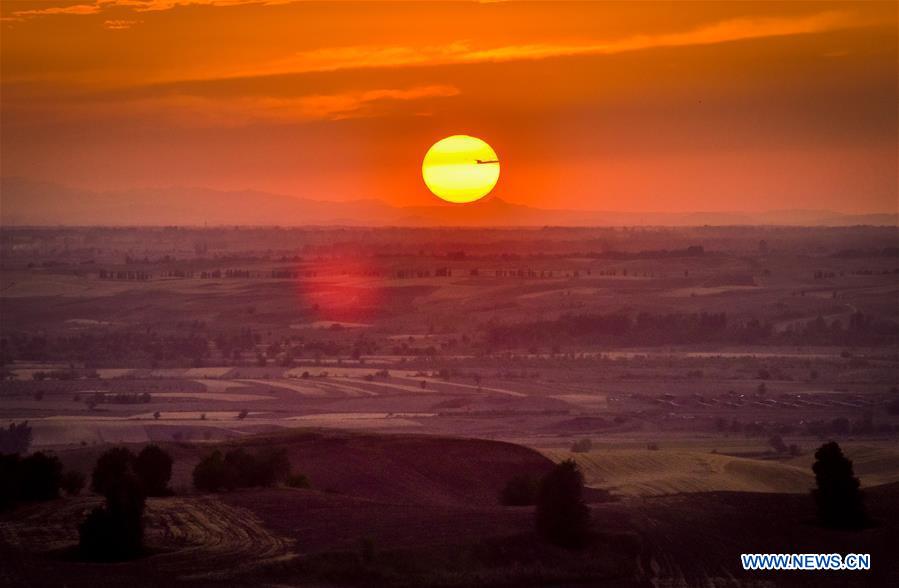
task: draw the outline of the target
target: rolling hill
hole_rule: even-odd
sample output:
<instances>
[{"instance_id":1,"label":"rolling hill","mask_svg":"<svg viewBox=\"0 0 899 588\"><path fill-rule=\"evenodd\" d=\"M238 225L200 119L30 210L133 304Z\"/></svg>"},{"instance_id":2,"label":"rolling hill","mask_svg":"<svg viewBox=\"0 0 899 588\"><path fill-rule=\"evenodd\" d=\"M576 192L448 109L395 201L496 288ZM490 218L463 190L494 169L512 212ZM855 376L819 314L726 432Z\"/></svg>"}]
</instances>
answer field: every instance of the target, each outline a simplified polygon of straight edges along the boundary
<instances>
[{"instance_id":1,"label":"rolling hill","mask_svg":"<svg viewBox=\"0 0 899 588\"><path fill-rule=\"evenodd\" d=\"M899 224L899 214L850 215L823 210L786 210L758 213L736 212L693 212L683 213L599 211L546 209L516 204L494 197L463 206L435 201L435 205L399 207L374 199L335 202L250 190L223 191L199 187L166 187L108 191L90 191L16 177L0 178L0 224L8 226L67 225L71 226L102 225L148 226L250 225L443 226L477 227L496 226L549 226L654 225L687 226L710 225L820 225L836 226Z\"/></svg>"}]
</instances>

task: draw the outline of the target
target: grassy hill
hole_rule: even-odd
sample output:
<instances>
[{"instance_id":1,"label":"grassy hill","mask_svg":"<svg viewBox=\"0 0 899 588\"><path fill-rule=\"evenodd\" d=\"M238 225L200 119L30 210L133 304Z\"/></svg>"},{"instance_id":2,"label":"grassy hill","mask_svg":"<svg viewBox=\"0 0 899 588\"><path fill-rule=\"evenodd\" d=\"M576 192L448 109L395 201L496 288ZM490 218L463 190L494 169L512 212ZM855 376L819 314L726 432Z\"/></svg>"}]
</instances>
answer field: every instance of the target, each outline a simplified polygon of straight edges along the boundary
<instances>
[{"instance_id":1,"label":"grassy hill","mask_svg":"<svg viewBox=\"0 0 899 588\"><path fill-rule=\"evenodd\" d=\"M788 460L757 459L706 452L695 449L674 448L654 451L643 449L602 449L584 453L571 453L565 450L543 450L544 454L555 462L572 457L580 465L589 486L606 489L622 496L655 496L684 493L722 491L796 493L805 493L815 484L811 468L814 458L813 451ZM854 463L856 473L866 487L899 481L899 450L881 446L857 445L848 442L843 448Z\"/></svg>"}]
</instances>

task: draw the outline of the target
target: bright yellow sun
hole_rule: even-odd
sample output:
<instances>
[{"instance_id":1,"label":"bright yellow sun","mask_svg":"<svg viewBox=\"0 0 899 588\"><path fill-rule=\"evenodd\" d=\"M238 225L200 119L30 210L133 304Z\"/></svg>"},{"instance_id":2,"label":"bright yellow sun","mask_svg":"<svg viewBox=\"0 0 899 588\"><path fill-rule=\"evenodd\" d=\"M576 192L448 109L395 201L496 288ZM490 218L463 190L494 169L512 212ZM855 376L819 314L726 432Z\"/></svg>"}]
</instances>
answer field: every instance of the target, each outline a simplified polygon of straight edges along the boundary
<instances>
[{"instance_id":1,"label":"bright yellow sun","mask_svg":"<svg viewBox=\"0 0 899 588\"><path fill-rule=\"evenodd\" d=\"M452 135L437 142L427 151L422 164L422 173L424 181L431 192L445 201L455 203L470 203L486 196L494 187L499 177L500 165L495 151L483 140L467 135Z\"/></svg>"}]
</instances>

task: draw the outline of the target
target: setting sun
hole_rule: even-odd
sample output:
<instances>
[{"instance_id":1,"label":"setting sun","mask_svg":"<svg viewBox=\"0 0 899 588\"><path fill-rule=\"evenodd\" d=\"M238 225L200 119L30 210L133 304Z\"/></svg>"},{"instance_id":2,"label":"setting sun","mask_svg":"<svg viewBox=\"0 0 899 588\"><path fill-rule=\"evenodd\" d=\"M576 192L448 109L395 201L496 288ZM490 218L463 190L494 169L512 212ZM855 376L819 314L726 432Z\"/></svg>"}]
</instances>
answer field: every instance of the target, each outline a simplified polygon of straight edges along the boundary
<instances>
[{"instance_id":1,"label":"setting sun","mask_svg":"<svg viewBox=\"0 0 899 588\"><path fill-rule=\"evenodd\" d=\"M454 203L468 203L481 199L493 189L498 180L500 168L496 153L487 143L480 139L466 135L453 135L437 142L427 151L422 164L422 173L424 181L433 194L446 201Z\"/></svg>"}]
</instances>

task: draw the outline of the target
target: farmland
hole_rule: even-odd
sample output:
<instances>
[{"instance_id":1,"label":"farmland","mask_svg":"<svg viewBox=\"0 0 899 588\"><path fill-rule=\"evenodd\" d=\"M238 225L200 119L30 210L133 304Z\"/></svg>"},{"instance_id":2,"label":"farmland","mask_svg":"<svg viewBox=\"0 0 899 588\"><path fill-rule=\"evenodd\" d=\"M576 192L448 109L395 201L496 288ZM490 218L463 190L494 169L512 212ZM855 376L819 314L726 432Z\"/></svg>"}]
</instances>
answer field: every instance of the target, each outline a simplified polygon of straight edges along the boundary
<instances>
[{"instance_id":1,"label":"farmland","mask_svg":"<svg viewBox=\"0 0 899 588\"><path fill-rule=\"evenodd\" d=\"M88 476L98 456L112 445L160 444L174 456L173 496L148 499L146 558L116 567L107 581L154 585L169 576L191 584L401 584L465 585L483 579L502 584L604 580L620 585L764 582L735 568L742 544L766 551L799 549L882 552L896 532L890 503L899 482L899 262L896 228L697 227L693 228L509 229L173 228L11 228L2 232L0 267L2 346L0 425L25 421L33 428L32 449L50 452ZM21 507L0 517L0 556L17 562L0 573L0 583L41 582L64 574L75 585L88 585L104 566L74 560L77 521L101 499L91 494ZM580 465L599 532L594 558L538 549L532 534L532 510L498 505L499 490L515 474L541 475L568 457ZM820 532L810 521L813 451L829 438L838 441L853 464L881 526L860 532L858 548L837 532ZM247 489L216 495L197 492L190 472L214 448L283 446L294 469L308 477L312 488ZM782 514L771 529L761 527L741 505ZM873 578L887 586L898 571L884 563ZM357 561L374 548L378 565Z\"/></svg>"}]
</instances>

